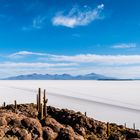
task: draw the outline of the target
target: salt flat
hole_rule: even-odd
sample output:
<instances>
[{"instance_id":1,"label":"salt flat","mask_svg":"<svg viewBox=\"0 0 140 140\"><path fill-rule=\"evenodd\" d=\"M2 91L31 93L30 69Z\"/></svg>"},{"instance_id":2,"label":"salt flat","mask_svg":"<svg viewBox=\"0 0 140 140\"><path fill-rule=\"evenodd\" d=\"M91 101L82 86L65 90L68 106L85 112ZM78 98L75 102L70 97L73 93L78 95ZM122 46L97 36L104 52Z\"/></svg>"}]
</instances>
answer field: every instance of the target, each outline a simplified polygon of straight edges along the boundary
<instances>
[{"instance_id":1,"label":"salt flat","mask_svg":"<svg viewBox=\"0 0 140 140\"><path fill-rule=\"evenodd\" d=\"M56 107L73 109L74 110L83 112L87 112L87 115L99 120L104 121L115 122L121 124L126 123L128 127L132 127L134 122L136 124L136 128L140 128L140 117L139 119L140 113L140 81L74 81L70 80L66 81L61 80L57 81L50 80L46 81L42 81L38 80L39 81L0 81L0 105L5 101L7 103L13 103L15 99L19 103L28 103L36 101L36 94L38 88L46 89L49 100L48 104Z\"/></svg>"}]
</instances>

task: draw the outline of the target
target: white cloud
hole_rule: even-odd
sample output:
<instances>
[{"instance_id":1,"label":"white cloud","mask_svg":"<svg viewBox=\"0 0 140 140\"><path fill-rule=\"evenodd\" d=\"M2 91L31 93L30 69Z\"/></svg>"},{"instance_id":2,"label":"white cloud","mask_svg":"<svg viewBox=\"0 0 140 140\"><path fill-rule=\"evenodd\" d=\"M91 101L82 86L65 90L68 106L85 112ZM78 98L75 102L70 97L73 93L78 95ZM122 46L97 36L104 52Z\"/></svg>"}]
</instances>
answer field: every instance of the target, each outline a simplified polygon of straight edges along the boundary
<instances>
[{"instance_id":1,"label":"white cloud","mask_svg":"<svg viewBox=\"0 0 140 140\"><path fill-rule=\"evenodd\" d=\"M11 58L17 58L27 56L33 55L40 56L46 56L48 54L35 52L25 51L20 51L9 55L8 57Z\"/></svg>"},{"instance_id":2,"label":"white cloud","mask_svg":"<svg viewBox=\"0 0 140 140\"><path fill-rule=\"evenodd\" d=\"M78 64L60 64L60 63L56 65L55 64L35 63L18 63L10 62L6 62L4 63L0 63L0 76L2 77L6 77L18 75L30 74L34 73L45 74L61 74L66 73L74 75L91 73L95 73L104 75L112 77L125 78L136 78L140 77L140 72L139 74L140 68L140 66L98 66L100 65L80 66L81 65L74 67ZM9 70L10 68L10 72Z\"/></svg>"},{"instance_id":3,"label":"white cloud","mask_svg":"<svg viewBox=\"0 0 140 140\"><path fill-rule=\"evenodd\" d=\"M76 68L78 69L71 71L67 71L70 73L75 75L80 74L94 73L92 72L99 74L111 77L122 78L140 78L140 66L97 66L91 65L93 66L86 66L85 68L85 66L81 68L81 67Z\"/></svg>"},{"instance_id":4,"label":"white cloud","mask_svg":"<svg viewBox=\"0 0 140 140\"><path fill-rule=\"evenodd\" d=\"M101 64L108 65L113 65L115 64L119 65L134 64L140 64L140 55L105 55L89 54L85 54L69 55L56 55L44 53L35 52L25 51L21 51L9 55L8 57L11 58L17 58L31 56L36 56L36 60L43 61L61 62L65 62L80 63L95 63L99 65Z\"/></svg>"},{"instance_id":5,"label":"white cloud","mask_svg":"<svg viewBox=\"0 0 140 140\"><path fill-rule=\"evenodd\" d=\"M21 62L2 62L4 63L0 63L0 76L1 78L13 76L28 74L37 73L41 74L45 74L50 73L48 74L54 73L52 74L61 73L66 73L67 71L71 71L75 69L78 64L74 63L47 63L37 62L33 63Z\"/></svg>"},{"instance_id":6,"label":"white cloud","mask_svg":"<svg viewBox=\"0 0 140 140\"><path fill-rule=\"evenodd\" d=\"M114 64L122 65L127 64L140 64L140 55L104 55L88 54L82 54L80 55L69 56L63 55L53 55L49 56L49 60L50 59L53 61L65 61L69 62L82 63L92 63L103 64L107 65Z\"/></svg>"},{"instance_id":7,"label":"white cloud","mask_svg":"<svg viewBox=\"0 0 140 140\"><path fill-rule=\"evenodd\" d=\"M21 51L9 55L8 57L11 58L17 58L31 56L36 56L36 59L39 60L44 61L61 62L66 62L83 63L93 63L109 65L116 64L120 65L131 64L140 64L140 55L105 55L89 54L85 54L69 55L56 55L44 53L35 52L25 51Z\"/></svg>"},{"instance_id":8,"label":"white cloud","mask_svg":"<svg viewBox=\"0 0 140 140\"><path fill-rule=\"evenodd\" d=\"M68 14L66 15L65 15L62 13L57 13L57 14L52 20L53 25L57 26L62 25L60 26L65 26L71 28L73 28L77 26L83 26L87 25L93 21L97 19L101 19L100 14L101 12L104 8L104 4L100 4L102 5L98 5L97 8L90 10L86 7L83 7L87 9L85 11L81 11L77 8L76 7L72 8Z\"/></svg>"},{"instance_id":9,"label":"white cloud","mask_svg":"<svg viewBox=\"0 0 140 140\"><path fill-rule=\"evenodd\" d=\"M103 9L104 8L104 4L100 4L102 5L98 5L97 8L99 9Z\"/></svg>"},{"instance_id":10,"label":"white cloud","mask_svg":"<svg viewBox=\"0 0 140 140\"><path fill-rule=\"evenodd\" d=\"M46 20L46 19L45 15L44 17L39 16L33 19L32 27L38 29L42 28L43 25L45 20Z\"/></svg>"},{"instance_id":11,"label":"white cloud","mask_svg":"<svg viewBox=\"0 0 140 140\"><path fill-rule=\"evenodd\" d=\"M118 49L122 49L135 48L137 45L135 43L123 44L125 43L121 44L120 44L112 46L111 48Z\"/></svg>"},{"instance_id":12,"label":"white cloud","mask_svg":"<svg viewBox=\"0 0 140 140\"><path fill-rule=\"evenodd\" d=\"M89 54L85 54L69 55L71 56L65 55L57 55L35 52L21 51L10 55L17 57L18 56L20 57L25 56L23 57L31 56L35 56L36 62L30 62L30 59L25 59L21 60L26 62L20 62L17 58L18 62L8 62L0 63L0 70L2 77L3 77L9 74L8 73L16 75L20 74L35 73L60 73L58 74L67 73L76 75L79 74L85 74L90 73L92 72L101 74L112 77L129 78L133 78L140 77L140 72L139 74L140 68L140 55L105 55Z\"/></svg>"},{"instance_id":13,"label":"white cloud","mask_svg":"<svg viewBox=\"0 0 140 140\"><path fill-rule=\"evenodd\" d=\"M35 29L39 29L43 28L44 24L45 24L46 16L37 16L39 17L35 17L32 21L32 24L28 26L24 26L20 29L23 31L29 31Z\"/></svg>"},{"instance_id":14,"label":"white cloud","mask_svg":"<svg viewBox=\"0 0 140 140\"><path fill-rule=\"evenodd\" d=\"M0 67L5 68L11 68L9 69L14 68L27 68L25 67L29 68L33 68L37 67L38 68L53 67L63 67L72 66L76 66L79 64L73 63L44 63L40 62L32 63L20 62L16 63L18 62L3 62L5 63L0 63Z\"/></svg>"},{"instance_id":15,"label":"white cloud","mask_svg":"<svg viewBox=\"0 0 140 140\"><path fill-rule=\"evenodd\" d=\"M19 68L14 67L12 68L10 68L10 72L8 68L2 69L1 67L0 72L0 77L3 78L14 76L21 75L31 74L35 73L42 74L61 74L68 73L72 73L78 70L74 67L43 67L45 68L37 67L32 68L24 67L25 68L21 67L17 67Z\"/></svg>"}]
</instances>

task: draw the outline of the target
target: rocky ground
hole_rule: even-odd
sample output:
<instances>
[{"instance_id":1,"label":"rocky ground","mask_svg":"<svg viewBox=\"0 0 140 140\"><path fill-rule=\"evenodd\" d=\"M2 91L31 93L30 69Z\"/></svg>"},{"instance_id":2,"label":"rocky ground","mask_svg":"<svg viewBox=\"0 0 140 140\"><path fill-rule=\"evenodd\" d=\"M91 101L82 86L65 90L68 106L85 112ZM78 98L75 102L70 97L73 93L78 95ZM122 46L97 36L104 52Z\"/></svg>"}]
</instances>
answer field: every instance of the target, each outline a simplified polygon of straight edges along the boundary
<instances>
[{"instance_id":1,"label":"rocky ground","mask_svg":"<svg viewBox=\"0 0 140 140\"><path fill-rule=\"evenodd\" d=\"M91 118L87 117L83 114L79 112L75 112L71 110L65 109L60 109L48 106L47 109L47 113L48 113L47 117L42 119L38 119L38 112L36 108L36 105L32 104L25 104L21 105L18 105L16 110L14 106L15 105L9 105L5 107L1 107L0 110L0 140L44 140L97 140L140 140L140 131L126 128L125 127L121 125L111 124L107 124L103 122L98 121Z\"/></svg>"}]
</instances>

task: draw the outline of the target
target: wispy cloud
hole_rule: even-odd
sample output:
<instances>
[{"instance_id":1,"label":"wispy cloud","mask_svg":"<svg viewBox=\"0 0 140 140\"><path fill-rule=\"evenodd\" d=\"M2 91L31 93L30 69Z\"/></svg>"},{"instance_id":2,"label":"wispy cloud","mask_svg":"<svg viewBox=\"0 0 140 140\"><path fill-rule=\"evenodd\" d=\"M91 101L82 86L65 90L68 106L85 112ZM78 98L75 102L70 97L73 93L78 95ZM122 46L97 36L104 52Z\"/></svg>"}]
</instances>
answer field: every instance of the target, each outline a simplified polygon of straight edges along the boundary
<instances>
[{"instance_id":1,"label":"wispy cloud","mask_svg":"<svg viewBox=\"0 0 140 140\"><path fill-rule=\"evenodd\" d=\"M69 55L59 55L44 53L35 52L25 51L21 51L9 55L8 57L11 58L19 58L32 56L36 56L36 59L40 61L44 61L59 62L64 62L81 63L92 63L108 65L115 65L113 64L121 65L136 64L140 64L140 55L106 55L90 54L85 54Z\"/></svg>"},{"instance_id":2,"label":"wispy cloud","mask_svg":"<svg viewBox=\"0 0 140 140\"><path fill-rule=\"evenodd\" d=\"M53 74L57 74L55 73L59 74L59 73L61 74L67 72L71 72L69 71L75 70L76 66L78 66L78 64L74 63L46 63L38 62L34 63L20 62L19 63L15 62L2 62L4 63L0 63L0 77L3 78L13 76L28 74L36 73L43 74L48 74L46 73Z\"/></svg>"},{"instance_id":3,"label":"wispy cloud","mask_svg":"<svg viewBox=\"0 0 140 140\"><path fill-rule=\"evenodd\" d=\"M49 58L50 60L55 61L71 62L80 63L95 63L100 64L111 65L116 64L120 65L131 64L140 64L140 55L105 55L89 54L80 54L78 55L71 56L61 55L50 55Z\"/></svg>"},{"instance_id":4,"label":"wispy cloud","mask_svg":"<svg viewBox=\"0 0 140 140\"><path fill-rule=\"evenodd\" d=\"M70 10L68 14L65 15L62 11L60 14L60 12L56 14L56 15L52 20L53 25L57 26L62 25L60 26L65 26L71 28L73 28L77 26L83 26L87 25L93 21L99 19L101 19L100 14L104 8L104 4L100 4L102 5L98 5L95 9L90 9L86 7L88 6L84 7L86 9L83 11L82 12L79 8L75 7Z\"/></svg>"},{"instance_id":5,"label":"wispy cloud","mask_svg":"<svg viewBox=\"0 0 140 140\"><path fill-rule=\"evenodd\" d=\"M10 58L16 58L28 56L34 55L37 56L46 56L48 54L35 52L25 51L20 51L9 55L7 56Z\"/></svg>"},{"instance_id":6,"label":"wispy cloud","mask_svg":"<svg viewBox=\"0 0 140 140\"><path fill-rule=\"evenodd\" d=\"M132 48L136 48L137 45L135 43L131 43L127 44L123 43L124 44L120 44L114 45L110 48L119 49L125 49Z\"/></svg>"},{"instance_id":7,"label":"wispy cloud","mask_svg":"<svg viewBox=\"0 0 140 140\"><path fill-rule=\"evenodd\" d=\"M8 68L6 67L11 68L27 68L25 67L30 68L34 68L35 67L39 68L52 67L63 67L72 66L76 66L79 64L73 63L46 63L38 62L34 63L20 62L19 63L15 62L3 62L5 63L0 63L0 67L4 68Z\"/></svg>"},{"instance_id":8,"label":"wispy cloud","mask_svg":"<svg viewBox=\"0 0 140 140\"><path fill-rule=\"evenodd\" d=\"M105 66L93 65L91 66L81 67L76 69L76 70L71 72L71 73L76 74L83 74L92 73L92 72L108 76L112 77L125 78L140 78L140 66L114 66L116 65L112 66Z\"/></svg>"},{"instance_id":9,"label":"wispy cloud","mask_svg":"<svg viewBox=\"0 0 140 140\"><path fill-rule=\"evenodd\" d=\"M14 58L15 56L16 62L6 62L0 63L0 72L5 73L5 72L9 73L9 68L12 75L12 71L15 75L20 74L33 73L31 72L38 73L60 73L58 74L67 73L76 75L79 74L84 74L93 72L106 75L113 77L127 78L140 77L139 71L140 69L140 55L108 55L88 54L67 55L57 55L45 53L35 52L23 51L21 51L8 55ZM34 62L30 61L31 60L27 58L30 57L34 56ZM18 57L22 57L23 59L18 59ZM2 69L6 69L3 72Z\"/></svg>"},{"instance_id":10,"label":"wispy cloud","mask_svg":"<svg viewBox=\"0 0 140 140\"><path fill-rule=\"evenodd\" d=\"M32 21L32 24L28 26L23 26L22 29L24 31L29 31L35 29L42 29L45 23L46 17L47 16L39 16L35 17Z\"/></svg>"},{"instance_id":11,"label":"wispy cloud","mask_svg":"<svg viewBox=\"0 0 140 140\"><path fill-rule=\"evenodd\" d=\"M36 29L38 29L42 28L44 23L46 19L46 17L44 15L43 17L39 16L35 18L34 18L32 23L32 27Z\"/></svg>"}]
</instances>

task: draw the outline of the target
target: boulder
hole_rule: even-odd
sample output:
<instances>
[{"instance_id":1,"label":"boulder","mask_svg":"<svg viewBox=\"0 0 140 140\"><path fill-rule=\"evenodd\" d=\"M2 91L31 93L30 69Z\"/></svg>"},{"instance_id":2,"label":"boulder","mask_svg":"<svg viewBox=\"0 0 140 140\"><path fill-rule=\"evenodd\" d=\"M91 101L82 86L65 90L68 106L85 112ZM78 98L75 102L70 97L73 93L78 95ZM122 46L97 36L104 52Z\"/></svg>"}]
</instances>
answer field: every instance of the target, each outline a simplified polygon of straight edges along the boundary
<instances>
[{"instance_id":1,"label":"boulder","mask_svg":"<svg viewBox=\"0 0 140 140\"><path fill-rule=\"evenodd\" d=\"M43 139L46 140L55 140L58 135L57 133L53 131L50 127L43 127Z\"/></svg>"}]
</instances>

